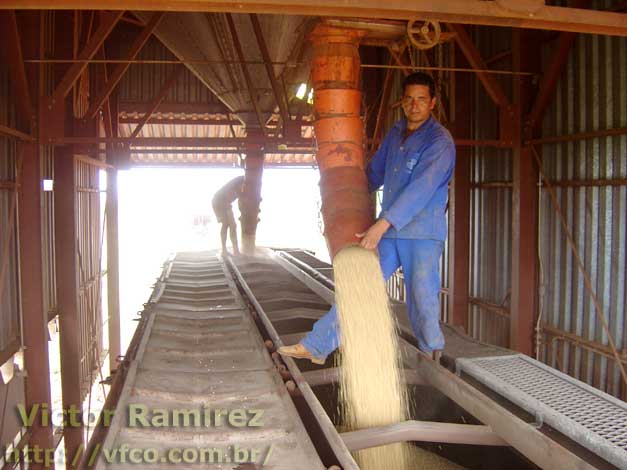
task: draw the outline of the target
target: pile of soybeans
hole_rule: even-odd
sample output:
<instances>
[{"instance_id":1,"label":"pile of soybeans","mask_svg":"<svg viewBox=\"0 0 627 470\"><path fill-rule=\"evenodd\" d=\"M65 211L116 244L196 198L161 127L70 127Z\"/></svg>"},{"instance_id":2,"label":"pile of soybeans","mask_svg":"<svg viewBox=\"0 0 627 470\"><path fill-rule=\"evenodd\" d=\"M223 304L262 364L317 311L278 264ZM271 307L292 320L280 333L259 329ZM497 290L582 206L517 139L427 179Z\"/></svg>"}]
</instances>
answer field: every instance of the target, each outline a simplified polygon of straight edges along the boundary
<instances>
[{"instance_id":1,"label":"pile of soybeans","mask_svg":"<svg viewBox=\"0 0 627 470\"><path fill-rule=\"evenodd\" d=\"M407 390L401 375L402 366L395 320L390 310L388 297L377 254L372 251L355 246L342 249L333 260L336 299L341 336L340 361L341 365L340 402L342 416L346 430L356 430L402 422L408 419L409 413ZM406 443L399 443L356 451L354 456L361 470L456 469L460 467L438 456Z\"/></svg>"}]
</instances>

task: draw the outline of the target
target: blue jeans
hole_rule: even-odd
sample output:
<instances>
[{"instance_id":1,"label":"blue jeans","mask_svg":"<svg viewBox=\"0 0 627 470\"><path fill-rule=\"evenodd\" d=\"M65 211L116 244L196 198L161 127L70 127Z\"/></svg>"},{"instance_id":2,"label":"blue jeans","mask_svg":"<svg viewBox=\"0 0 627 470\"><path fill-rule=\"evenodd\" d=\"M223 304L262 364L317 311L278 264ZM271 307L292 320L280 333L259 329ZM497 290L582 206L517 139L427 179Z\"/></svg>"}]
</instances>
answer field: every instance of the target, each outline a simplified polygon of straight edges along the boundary
<instances>
[{"instance_id":1,"label":"blue jeans","mask_svg":"<svg viewBox=\"0 0 627 470\"><path fill-rule=\"evenodd\" d=\"M380 264L383 275L386 280L402 265L406 288L406 301L409 320L418 342L419 348L425 352L444 349L444 339L439 322L440 310L439 293L441 286L439 263L443 248L443 242L434 240L404 239L382 238L378 246ZM339 345L339 330L336 306L334 304L328 312L315 323L312 330L301 342L314 356L324 358L333 352Z\"/></svg>"}]
</instances>

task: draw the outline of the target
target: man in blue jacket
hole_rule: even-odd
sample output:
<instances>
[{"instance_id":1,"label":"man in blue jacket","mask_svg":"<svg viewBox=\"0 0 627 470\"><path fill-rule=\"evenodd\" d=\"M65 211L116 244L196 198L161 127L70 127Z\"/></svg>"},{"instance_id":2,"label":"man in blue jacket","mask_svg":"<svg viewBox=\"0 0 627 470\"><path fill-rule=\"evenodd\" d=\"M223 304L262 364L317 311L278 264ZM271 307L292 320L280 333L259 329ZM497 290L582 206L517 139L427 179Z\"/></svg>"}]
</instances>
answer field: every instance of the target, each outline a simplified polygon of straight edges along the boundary
<instances>
[{"instance_id":1,"label":"man in blue jacket","mask_svg":"<svg viewBox=\"0 0 627 470\"><path fill-rule=\"evenodd\" d=\"M447 232L445 213L449 185L455 162L455 147L451 134L431 115L436 103L434 80L424 73L415 73L406 77L403 86L402 108L406 117L397 122L388 133L367 167L367 173L370 191L375 191L383 185L382 211L377 221L364 234L357 234L361 239L361 246L370 250L378 249L382 272L386 280L401 266L406 284L407 312L421 351L429 353L443 350L444 339L439 322L440 307L439 294L441 283L439 271L439 262ZM328 313L314 324L312 331L298 344L280 348L279 353L286 356L308 359L320 365L339 345L337 313L335 304Z\"/></svg>"}]
</instances>

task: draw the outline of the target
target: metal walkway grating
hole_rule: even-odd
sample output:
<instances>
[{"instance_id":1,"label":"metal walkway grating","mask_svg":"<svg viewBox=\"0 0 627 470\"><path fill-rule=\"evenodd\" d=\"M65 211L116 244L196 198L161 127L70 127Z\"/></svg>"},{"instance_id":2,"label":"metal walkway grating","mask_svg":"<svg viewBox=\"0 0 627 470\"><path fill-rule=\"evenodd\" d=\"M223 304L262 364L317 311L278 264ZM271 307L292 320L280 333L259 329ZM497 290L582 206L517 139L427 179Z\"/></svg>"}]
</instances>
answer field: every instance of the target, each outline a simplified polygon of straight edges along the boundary
<instances>
[{"instance_id":1,"label":"metal walkway grating","mask_svg":"<svg viewBox=\"0 0 627 470\"><path fill-rule=\"evenodd\" d=\"M468 359L464 358L456 360L458 371L463 371L482 383L598 455L622 469L627 469L627 403L621 401L568 376L525 355L511 355L506 356Z\"/></svg>"}]
</instances>

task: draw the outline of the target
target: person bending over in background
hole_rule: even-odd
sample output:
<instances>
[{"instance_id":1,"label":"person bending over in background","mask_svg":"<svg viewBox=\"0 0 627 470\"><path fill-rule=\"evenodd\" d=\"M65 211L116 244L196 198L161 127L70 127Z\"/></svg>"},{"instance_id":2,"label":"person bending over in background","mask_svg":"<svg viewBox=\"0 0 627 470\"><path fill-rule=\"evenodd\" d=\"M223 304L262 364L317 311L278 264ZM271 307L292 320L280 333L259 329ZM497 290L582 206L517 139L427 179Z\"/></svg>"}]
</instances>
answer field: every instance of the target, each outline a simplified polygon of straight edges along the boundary
<instances>
[{"instance_id":1,"label":"person bending over in background","mask_svg":"<svg viewBox=\"0 0 627 470\"><path fill-rule=\"evenodd\" d=\"M221 231L221 238L222 254L227 257L228 253L226 245L227 239L227 232L230 232L230 237L234 255L238 256L240 252L239 249L237 235L237 226L232 208L232 203L241 197L243 190L244 176L239 176L229 181L215 193L212 202L212 206L218 222L222 224Z\"/></svg>"},{"instance_id":2,"label":"person bending over in background","mask_svg":"<svg viewBox=\"0 0 627 470\"><path fill-rule=\"evenodd\" d=\"M440 311L439 292L441 287L439 264L447 231L445 212L448 195L448 185L453 173L455 161L455 145L450 133L431 115L436 103L434 80L424 73L415 73L406 77L403 86L402 108L406 117L397 122L387 134L366 169L370 192L375 191L383 185L382 211L378 219L364 234L355 234L361 238L360 245L367 249L378 250L382 272L386 280L401 266L405 279L408 317L422 352L438 354L444 347L444 338L439 321ZM300 343L279 348L278 352L285 356L308 359L320 365L339 345L337 312L334 304L329 312L315 323L312 329Z\"/></svg>"}]
</instances>

